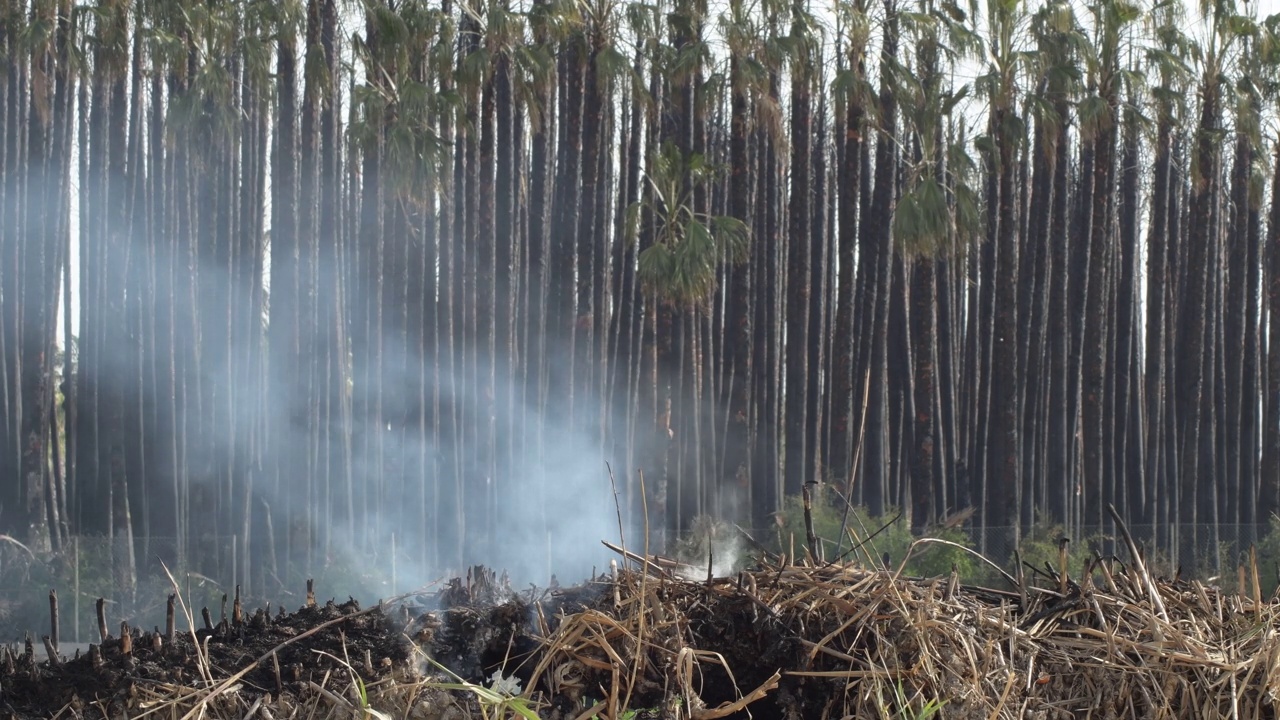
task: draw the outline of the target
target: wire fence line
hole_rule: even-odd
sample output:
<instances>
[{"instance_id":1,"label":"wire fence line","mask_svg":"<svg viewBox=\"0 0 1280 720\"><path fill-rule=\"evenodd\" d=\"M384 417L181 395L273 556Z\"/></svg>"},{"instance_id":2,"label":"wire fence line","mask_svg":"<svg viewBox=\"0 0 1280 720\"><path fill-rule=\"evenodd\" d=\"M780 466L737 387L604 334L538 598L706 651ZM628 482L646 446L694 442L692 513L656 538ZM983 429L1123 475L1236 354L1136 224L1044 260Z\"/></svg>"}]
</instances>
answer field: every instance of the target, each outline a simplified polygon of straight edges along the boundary
<instances>
[{"instance_id":1,"label":"wire fence line","mask_svg":"<svg viewBox=\"0 0 1280 720\"><path fill-rule=\"evenodd\" d=\"M1280 576L1280 533L1273 535L1273 526L1259 523L1239 524L1147 524L1126 526L1152 572L1169 577L1176 575L1209 581L1236 572L1239 565L1248 564L1248 554L1251 547L1257 547L1260 571L1269 576ZM1029 544L1045 550L1064 538L1068 541L1071 554L1076 557L1130 557L1122 536L1114 524L1083 525L1067 530L1057 526L1045 526L1032 530L1007 526L965 527L961 533L964 544L1002 568L1009 569L1016 565L1015 552L1020 549L1026 554ZM859 555L881 560L885 543L874 538L866 544L869 552ZM757 539L776 539L778 529L770 527L749 531ZM853 529L860 539L877 531L875 527ZM894 565L903 559L890 554L887 560ZM801 547L804 537L794 537L795 548ZM836 546L835 538L826 538L829 546ZM839 545L846 551L850 545L847 541Z\"/></svg>"},{"instance_id":2,"label":"wire fence line","mask_svg":"<svg viewBox=\"0 0 1280 720\"><path fill-rule=\"evenodd\" d=\"M1272 547L1264 542L1273 528L1266 524L1248 523L1244 524L1159 524L1128 525L1127 529L1144 554L1147 565L1154 572L1170 577L1179 574L1208 581L1225 573L1234 573L1238 565L1246 563L1250 547L1259 547L1259 562L1272 571L1280 558L1273 556L1280 546ZM1065 533L1054 527L1054 532L1028 536L1011 527L988 527L969 530L973 548L996 563L1011 563L1015 551L1030 540L1052 543L1063 537L1074 546L1092 556L1128 558L1129 554L1122 534L1114 524L1080 526Z\"/></svg>"},{"instance_id":3,"label":"wire fence line","mask_svg":"<svg viewBox=\"0 0 1280 720\"><path fill-rule=\"evenodd\" d=\"M207 607L217 623L224 600L229 603L239 591L248 607L289 607L303 604L307 579L315 579L317 598L371 602L419 589L467 572L465 568L427 569L418 562L419 549L391 544L372 556L310 554L266 559L246 550L237 534L206 537L201 543L180 545L178 538L146 536L112 539L90 536L70 536L61 551L41 558L16 543L0 543L0 642L22 641L27 634L37 639L49 629L48 591L58 591L62 639L75 643L99 641L96 600L103 597L108 628L117 628L122 620L142 629L163 624L166 601L175 583L195 625L200 624L201 609ZM1171 578L1176 573L1233 588L1238 567L1249 565L1249 550L1256 547L1260 574L1274 586L1280 575L1280 534L1266 524L1128 525L1152 572ZM1012 527L964 528L962 542L1004 569L1014 568L1017 549L1025 562L1043 564L1047 555L1056 557L1058 540L1066 536L1073 558L1110 557L1129 558L1122 538L1113 525L1085 525L1065 533L1059 528L1041 528L1031 534ZM899 563L903 557L884 557L874 538L862 556ZM779 541L776 527L751 530L754 537L767 543ZM136 560L132 570L118 561L131 554ZM745 548L739 562L749 562L752 552ZM602 570L610 557L602 547Z\"/></svg>"},{"instance_id":4,"label":"wire fence line","mask_svg":"<svg viewBox=\"0 0 1280 720\"><path fill-rule=\"evenodd\" d=\"M305 602L307 580L314 580L318 600L353 598L367 603L394 596L434 581L419 570L413 548L398 548L394 542L374 555L357 557L349 552L279 555L271 560L247 552L239 535L207 536L198 544L182 542L176 537L137 536L133 537L70 536L58 551L38 555L15 541L0 544L0 642L22 642L28 634L36 639L49 632L49 592L57 590L61 639L76 643L99 641L97 600L103 598L108 631L114 633L122 620L142 629L164 624L167 601L175 586L196 627L202 625L201 609L207 607L216 622L238 593L249 607L295 607Z\"/></svg>"}]
</instances>

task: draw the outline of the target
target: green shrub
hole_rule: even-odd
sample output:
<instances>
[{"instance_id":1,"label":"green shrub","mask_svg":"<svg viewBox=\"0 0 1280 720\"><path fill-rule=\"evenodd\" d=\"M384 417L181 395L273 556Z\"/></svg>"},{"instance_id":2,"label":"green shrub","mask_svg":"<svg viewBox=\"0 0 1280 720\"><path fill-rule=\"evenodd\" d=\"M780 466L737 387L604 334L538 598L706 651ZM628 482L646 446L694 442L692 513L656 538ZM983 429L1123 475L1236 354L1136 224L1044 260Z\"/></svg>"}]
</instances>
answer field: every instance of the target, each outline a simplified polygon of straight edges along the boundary
<instances>
[{"instance_id":1,"label":"green shrub","mask_svg":"<svg viewBox=\"0 0 1280 720\"><path fill-rule=\"evenodd\" d=\"M919 544L911 551L912 545L920 538L913 534L907 518L891 507L882 516L874 516L864 507L849 507L846 520L846 507L832 487L823 485L813 495L811 515L815 533L822 547L823 557L830 561L847 554L854 545L849 535L856 539L857 549L846 556L872 567L882 567L884 556L888 556L890 569L895 569L907 558L904 573L914 576L933 577L949 574L954 567L962 578L971 579L979 576L978 561L970 553L958 548L937 544ZM771 547L775 551L804 557L807 542L802 497L786 497L783 510L777 517L777 528ZM972 541L961 528L931 528L923 536L949 541L967 548L972 547Z\"/></svg>"},{"instance_id":2,"label":"green shrub","mask_svg":"<svg viewBox=\"0 0 1280 720\"><path fill-rule=\"evenodd\" d=\"M1262 592L1264 598L1274 595L1280 587L1280 518L1273 514L1269 521L1268 533L1259 542L1257 548L1257 559L1259 578Z\"/></svg>"},{"instance_id":3,"label":"green shrub","mask_svg":"<svg viewBox=\"0 0 1280 720\"><path fill-rule=\"evenodd\" d=\"M99 637L96 608L97 598L106 598L105 613L108 633L118 636L121 620L144 630L164 624L167 599L173 588L168 578L161 569L139 573L133 592L121 592L116 581L111 544L106 538L83 537L59 552L31 554L15 543L0 543L0 642L20 642L30 632L38 645L40 636L49 632L49 591L56 588L58 595L60 640L70 642L78 638L83 642L97 642ZM201 626L200 609L207 606L215 623L220 619L222 594L235 592L220 587L209 578L177 568L171 568L197 624ZM186 618L178 617L178 629L186 629Z\"/></svg>"},{"instance_id":4,"label":"green shrub","mask_svg":"<svg viewBox=\"0 0 1280 720\"><path fill-rule=\"evenodd\" d=\"M1061 525L1038 525L1031 534L1023 536L1018 548L1022 561L1042 572L1046 572L1046 562L1055 574L1059 571L1061 562L1059 540L1067 534ZM1067 544L1067 561L1069 578L1079 582L1091 557L1089 538L1083 538ZM1007 569L1016 576L1017 556L1012 556L1007 559ZM1033 575L1032 571L1024 567L1023 572L1028 575Z\"/></svg>"}]
</instances>

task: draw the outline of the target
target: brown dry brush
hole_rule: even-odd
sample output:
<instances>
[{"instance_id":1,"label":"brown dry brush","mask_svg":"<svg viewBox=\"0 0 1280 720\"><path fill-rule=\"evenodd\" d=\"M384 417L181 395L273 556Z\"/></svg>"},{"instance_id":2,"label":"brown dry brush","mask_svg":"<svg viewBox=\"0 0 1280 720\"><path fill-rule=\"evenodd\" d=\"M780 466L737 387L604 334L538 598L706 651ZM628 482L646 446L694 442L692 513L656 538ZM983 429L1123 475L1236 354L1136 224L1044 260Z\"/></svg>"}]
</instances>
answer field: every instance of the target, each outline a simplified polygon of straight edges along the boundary
<instances>
[{"instance_id":1,"label":"brown dry brush","mask_svg":"<svg viewBox=\"0 0 1280 720\"><path fill-rule=\"evenodd\" d=\"M1227 595L1196 581L1152 579L1141 567L1110 559L1097 559L1083 578L1063 579L1048 571L1045 586L1022 584L1005 591L963 586L955 578L911 579L892 569L871 570L848 564L813 567L778 564L705 583L657 573L621 572L613 582L611 603L567 618L545 641L534 684L590 710L581 716L617 717L625 708L654 707L665 717L718 718L749 708L754 718L918 717L941 702L941 718L1162 717L1274 717L1280 643L1273 628L1280 604L1253 596Z\"/></svg>"}]
</instances>

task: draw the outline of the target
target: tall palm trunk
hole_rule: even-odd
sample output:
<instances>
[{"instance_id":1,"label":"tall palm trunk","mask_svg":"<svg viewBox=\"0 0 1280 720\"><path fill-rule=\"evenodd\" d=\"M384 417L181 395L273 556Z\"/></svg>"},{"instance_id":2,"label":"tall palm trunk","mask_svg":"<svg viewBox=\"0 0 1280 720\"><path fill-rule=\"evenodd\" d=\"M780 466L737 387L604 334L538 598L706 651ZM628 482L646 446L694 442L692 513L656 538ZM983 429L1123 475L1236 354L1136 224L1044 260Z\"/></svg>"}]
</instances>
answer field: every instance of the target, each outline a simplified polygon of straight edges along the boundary
<instances>
[{"instance_id":1,"label":"tall palm trunk","mask_svg":"<svg viewBox=\"0 0 1280 720\"><path fill-rule=\"evenodd\" d=\"M1260 196L1249 191L1244 212L1244 233L1247 243L1245 291L1245 330L1246 334L1240 395L1241 403L1240 457L1241 499L1237 522L1250 523L1255 521L1255 514L1261 489L1261 421L1263 331L1263 280L1262 201ZM1250 155L1255 162L1260 153L1251 146ZM1254 187L1251 172L1249 187Z\"/></svg>"},{"instance_id":2,"label":"tall palm trunk","mask_svg":"<svg viewBox=\"0 0 1280 720\"><path fill-rule=\"evenodd\" d=\"M32 48L30 69L32 82L26 121L27 154L22 164L26 177L20 188L25 200L19 224L5 228L15 239L17 252L12 287L4 288L15 298L16 330L6 348L6 364L12 363L17 383L16 403L17 436L21 451L11 523L23 529L22 536L39 551L51 548L55 509L48 452L53 404L54 355L58 280L63 261L59 234L65 231L57 210L66 206L66 188L61 179L69 154L63 116L70 111L69 94L71 90L64 37L49 37L42 45ZM53 23L57 5L47 0L32 8L32 23Z\"/></svg>"},{"instance_id":3,"label":"tall palm trunk","mask_svg":"<svg viewBox=\"0 0 1280 720\"><path fill-rule=\"evenodd\" d=\"M602 85L605 81L600 67L604 38L600 36L601 29L592 31L583 69L582 101L580 198L581 209L577 219L577 245L575 253L578 272L574 316L575 386L574 397L579 400L581 411L577 423L590 438L600 422L598 398L594 398L598 360L597 314L603 316L607 309L597 305L599 276L604 269L596 252L606 246L605 208L601 201L599 186L604 180L601 173L606 147L604 133L606 100Z\"/></svg>"},{"instance_id":4,"label":"tall palm trunk","mask_svg":"<svg viewBox=\"0 0 1280 720\"><path fill-rule=\"evenodd\" d=\"M1026 529L1036 524L1036 508L1045 508L1045 498L1049 494L1047 473L1043 467L1045 452L1047 417L1047 306L1049 280L1052 274L1049 241L1049 212L1027 212L1026 243L1020 256L1019 277L1019 304L1026 316L1018 360L1026 383L1020 429L1022 441L1020 508L1019 524ZM1049 120L1042 116L1037 120L1033 143L1027 150L1031 157L1031 189L1023 195L1027 204L1038 204L1051 208L1053 192L1053 145L1061 129L1056 124L1057 118ZM1043 96L1047 83L1042 81L1039 93Z\"/></svg>"},{"instance_id":5,"label":"tall palm trunk","mask_svg":"<svg viewBox=\"0 0 1280 720\"><path fill-rule=\"evenodd\" d=\"M291 473L307 466L306 447L296 441L306 428L305 377L293 370L303 367L303 294L306 282L297 217L299 194L297 114L298 109L295 85L297 78L297 38L291 27L282 30L277 42L277 108L273 134L271 190L270 317L268 341L268 376L272 379L267 388L270 413L265 428L265 442L270 451L270 471L273 496L285 487ZM276 547L268 557L272 576L280 577ZM265 510L269 517L274 510L268 506Z\"/></svg>"},{"instance_id":6,"label":"tall palm trunk","mask_svg":"<svg viewBox=\"0 0 1280 720\"><path fill-rule=\"evenodd\" d=\"M1263 405L1264 412L1261 481L1258 504L1254 521L1259 522L1269 519L1280 507L1280 142L1274 148L1271 201L1265 250L1266 295L1264 299L1267 315L1267 346L1265 391Z\"/></svg>"},{"instance_id":7,"label":"tall palm trunk","mask_svg":"<svg viewBox=\"0 0 1280 720\"><path fill-rule=\"evenodd\" d=\"M1223 309L1226 371L1226 416L1224 426L1226 444L1222 449L1228 461L1227 486L1228 523L1252 522L1257 478L1256 405L1257 392L1256 379L1259 329L1257 313L1260 221L1256 194L1253 189L1254 147L1247 133L1237 129L1234 164L1232 170L1230 229L1226 237L1226 303ZM1238 121L1245 126L1252 120L1246 116ZM1246 106L1240 114L1254 112Z\"/></svg>"},{"instance_id":8,"label":"tall palm trunk","mask_svg":"<svg viewBox=\"0 0 1280 720\"><path fill-rule=\"evenodd\" d=\"M78 518L80 527L97 527L112 539L113 572L119 588L127 593L136 581L126 459L125 386L135 348L128 338L125 288L127 283L118 281L129 276L128 178L125 173L127 113L128 5L116 2L102 3L102 35L111 39L95 52L95 80L90 118L90 146L86 197L87 217L94 218L81 251L89 262L82 291L82 345L80 398L88 400L81 407L79 437L90 440L77 445L82 457L76 464L82 469L81 486L88 484L94 491L82 500Z\"/></svg>"},{"instance_id":9,"label":"tall palm trunk","mask_svg":"<svg viewBox=\"0 0 1280 720\"><path fill-rule=\"evenodd\" d=\"M1081 426L1084 433L1083 447L1084 521L1099 526L1106 520L1105 505L1111 495L1104 443L1109 434L1106 428L1108 403L1107 383L1109 363L1108 339L1111 269L1114 246L1112 235L1113 190L1115 185L1115 151L1116 137L1113 120L1096 127L1092 141L1091 183L1089 196L1088 273L1086 284L1085 318L1082 353L1082 403ZM1114 119L1117 106L1113 77L1108 74L1099 79L1098 94L1107 103L1108 111Z\"/></svg>"},{"instance_id":10,"label":"tall palm trunk","mask_svg":"<svg viewBox=\"0 0 1280 720\"><path fill-rule=\"evenodd\" d=\"M3 81L0 85L0 228L0 281L0 292L9 297L15 292L19 270L15 261L19 247L17 201L21 178L18 152L23 146L20 129L21 88L20 75L23 63L10 61L5 64ZM17 323L18 305L12 302L0 311L0 472L6 477L21 477L21 431L15 421L18 397L16 355L18 351ZM0 4L0 50L8 58L16 52L22 13L14 13L12 0ZM20 495L13 494L8 504L15 510L19 507ZM11 521L11 517L6 514L3 519Z\"/></svg>"},{"instance_id":11,"label":"tall palm trunk","mask_svg":"<svg viewBox=\"0 0 1280 720\"><path fill-rule=\"evenodd\" d=\"M515 415L511 410L517 406L513 366L520 360L515 341L516 298L520 275L515 250L520 229L518 200L523 179L520 167L524 157L516 143L516 126L524 123L513 96L511 59L504 51L496 58L492 90L495 105L496 136L494 234L494 301L491 355L493 359L491 383L496 404L491 432L495 455L494 476L498 483L517 484L514 438L516 434ZM498 13L508 13L506 3L500 3ZM494 493L498 498L506 490L499 486Z\"/></svg>"},{"instance_id":12,"label":"tall palm trunk","mask_svg":"<svg viewBox=\"0 0 1280 720\"><path fill-rule=\"evenodd\" d=\"M1164 385L1166 350L1169 339L1169 293L1171 289L1167 237L1170 228L1176 224L1176 218L1170 218L1170 202L1172 193L1171 168L1173 149L1173 120L1165 111L1157 123L1154 176L1150 207L1146 276L1147 280L1145 362L1144 373L1147 429L1146 466L1142 476L1153 494L1150 506L1157 520L1168 521L1167 515L1161 518L1159 496L1170 478L1163 451L1167 441L1164 431L1166 415L1169 409L1165 399L1173 389Z\"/></svg>"},{"instance_id":13,"label":"tall palm trunk","mask_svg":"<svg viewBox=\"0 0 1280 720\"><path fill-rule=\"evenodd\" d=\"M862 349L855 371L855 382L861 373L864 379L867 407L864 422L858 425L858 437L864 445L863 460L858 470L863 500L873 514L881 514L888 500L888 464L889 460L887 404L889 321L892 257L890 229L897 193L897 100L887 73L882 73L879 92L880 132L876 145L874 187L870 205L862 205L859 244L866 251L867 293L864 302L870 313L862 324ZM881 65L885 68L897 62L899 14L894 0L885 0L886 21L881 53Z\"/></svg>"},{"instance_id":14,"label":"tall palm trunk","mask_svg":"<svg viewBox=\"0 0 1280 720\"><path fill-rule=\"evenodd\" d=\"M766 128L759 128L755 134L758 140L757 175L761 184L760 201L757 205L755 283L762 301L757 302L755 320L754 363L759 369L755 394L761 407L758 433L761 443L752 475L760 479L752 514L754 522L763 523L780 508L784 496L780 438L782 328L780 311L781 287L778 271L783 246L779 219L782 199L777 140ZM771 102L779 101L779 85L776 72L771 72L767 92Z\"/></svg>"},{"instance_id":15,"label":"tall palm trunk","mask_svg":"<svg viewBox=\"0 0 1280 720\"><path fill-rule=\"evenodd\" d=\"M544 425L538 418L544 417L549 405L549 377L552 371L548 343L556 326L548 323L550 305L548 296L550 251L549 236L551 219L553 142L555 137L555 91L557 81L552 61L547 77L534 85L534 104L530 109L532 125L529 175L528 226L525 253L528 281L523 297L527 297L527 311L523 316L525 368L523 388L526 411L523 416L523 459L533 468L535 482L543 481L537 468L542 468L543 436ZM535 15L533 37L538 46L550 50L549 33L541 15ZM546 496L539 497L538 520L543 534L549 532L551 520ZM535 10L545 12L548 6L546 0L537 0Z\"/></svg>"},{"instance_id":16,"label":"tall palm trunk","mask_svg":"<svg viewBox=\"0 0 1280 720\"><path fill-rule=\"evenodd\" d=\"M557 151L557 172L550 239L550 255L548 309L549 352L566 353L562 361L550 365L549 398L564 405L556 410L572 422L578 400L574 394L577 351L576 276L578 269L578 234L581 209L583 158L582 136L584 116L583 100L587 54L584 37L580 33L570 37L561 53L563 95L559 98L559 131L563 136Z\"/></svg>"},{"instance_id":17,"label":"tall palm trunk","mask_svg":"<svg viewBox=\"0 0 1280 720\"><path fill-rule=\"evenodd\" d=\"M1215 240L1212 230L1217 199L1219 151L1216 136L1218 130L1220 78L1215 74L1205 74L1201 88L1201 109L1195 142L1195 160L1191 182L1191 201L1185 282L1178 319L1177 396L1180 511L1178 521L1193 524L1206 520L1205 514L1212 516L1212 510L1201 505L1201 491L1207 483L1203 449L1208 430L1206 399L1211 378L1207 376L1205 362L1208 329L1207 304L1211 298L1210 272ZM1190 551L1185 543L1181 551Z\"/></svg>"},{"instance_id":18,"label":"tall palm trunk","mask_svg":"<svg viewBox=\"0 0 1280 720\"><path fill-rule=\"evenodd\" d=\"M633 243L619 243L614 245L613 292L617 308L612 317L614 345L609 369L614 393L608 417L615 423L624 418L613 434L612 447L622 446L624 463L621 475L626 506L633 512L639 506L639 485L635 470L640 427L648 427L652 412L643 408L640 399L644 355L641 340L644 330L644 307L637 277L637 246ZM633 79L631 85L632 108L623 128L622 139L625 148L619 151L623 159L621 185L616 212L617 235L623 238L628 208L640 200L641 151L646 126L642 100L644 91L642 79L645 75L643 48L637 47L633 61Z\"/></svg>"},{"instance_id":19,"label":"tall palm trunk","mask_svg":"<svg viewBox=\"0 0 1280 720\"><path fill-rule=\"evenodd\" d=\"M828 168L828 146L824 139L828 137L826 101L822 100L818 103L816 127L811 137L818 140L810 143L813 186L807 240L809 247L809 300L806 356L808 361L806 400L807 426L805 442L806 471L811 479L830 480L827 458L823 455L827 404L824 397L824 382L830 375L828 361L829 349L828 318L830 303L830 285L832 244L827 222L830 187Z\"/></svg>"},{"instance_id":20,"label":"tall palm trunk","mask_svg":"<svg viewBox=\"0 0 1280 720\"><path fill-rule=\"evenodd\" d=\"M991 383L990 434L992 446L985 468L995 485L989 485L984 515L985 525L998 527L1018 526L1021 490L1020 472L1021 468L1019 423L1025 387L1018 363L1019 334L1018 279L1020 232L1016 223L1018 198L1015 193L1016 148L1021 139L1010 134L1017 121L1012 104L1012 82L1006 81L994 106L991 124L996 157L996 197L988 201L997 207L996 264L994 271L994 333L990 371L986 380ZM1000 55L1012 54L1012 48L1001 47ZM1012 23L1012 17L1001 20ZM1007 43L1011 36L1003 34ZM1019 539L1015 528L1014 539Z\"/></svg>"},{"instance_id":21,"label":"tall palm trunk","mask_svg":"<svg viewBox=\"0 0 1280 720\"><path fill-rule=\"evenodd\" d=\"M752 469L755 454L751 421L755 367L753 362L754 314L753 282L759 249L756 233L752 233L750 260L733 266L727 290L725 356L728 363L725 386L728 399L723 452L725 473L730 477L745 508L751 508L754 492ZM749 223L754 186L749 154L749 100L740 49L735 48L730 61L730 86L732 90L730 119L731 127L730 144L729 215Z\"/></svg>"},{"instance_id":22,"label":"tall palm trunk","mask_svg":"<svg viewBox=\"0 0 1280 720\"><path fill-rule=\"evenodd\" d=\"M496 385L496 361L497 341L496 308L498 300L496 290L496 243L497 180L495 175L497 116L495 75L486 67L487 77L480 89L479 120L479 139L473 172L475 185L470 191L476 196L475 271L475 343L476 373L473 389L476 404L474 436L470 440L473 447L477 473L476 481L484 487L482 515L475 519L483 529L477 550L487 556L493 554L499 531L497 519L499 492L505 489L504 478L497 477L495 424L499 391ZM487 8L488 17L493 18L498 14L494 3Z\"/></svg>"},{"instance_id":23,"label":"tall palm trunk","mask_svg":"<svg viewBox=\"0 0 1280 720\"><path fill-rule=\"evenodd\" d=\"M805 8L797 4L791 39L799 45L792 66L791 113L790 131L791 161L786 266L785 433L785 491L794 494L799 492L801 484L815 479L807 458L809 422L808 412L809 370L808 342L811 286L810 266L812 262L810 238L813 188L811 141L813 135L811 97L812 78L809 64L812 59L800 18Z\"/></svg>"},{"instance_id":24,"label":"tall palm trunk","mask_svg":"<svg viewBox=\"0 0 1280 720\"><path fill-rule=\"evenodd\" d=\"M364 491L357 495L362 502L379 493L382 480L383 462L381 439L383 435L381 365L386 353L387 334L384 319L384 288L386 280L387 230L384 220L383 144L385 113L368 106L364 111L364 142L360 144L361 166L359 193L360 205L353 268L349 279L350 291L348 306L354 320L350 328L353 368L353 444L364 475ZM366 19L365 47L373 67L365 68L371 84L386 91L383 78L395 70L385 65L380 29L371 13ZM368 514L354 509L350 527L354 537L366 542L357 519Z\"/></svg>"},{"instance_id":25,"label":"tall palm trunk","mask_svg":"<svg viewBox=\"0 0 1280 720\"><path fill-rule=\"evenodd\" d=\"M1144 448L1140 436L1141 414L1141 368L1139 352L1138 277L1137 267L1140 253L1138 227L1139 205L1139 127L1131 112L1126 111L1124 116L1119 191L1118 275L1114 303L1115 334L1113 348L1113 382L1111 414L1113 426L1112 491L1108 501L1114 503L1129 523L1146 525L1149 521L1149 506L1145 482L1142 476Z\"/></svg>"},{"instance_id":26,"label":"tall palm trunk","mask_svg":"<svg viewBox=\"0 0 1280 720\"><path fill-rule=\"evenodd\" d=\"M855 274L859 226L859 207L863 183L868 180L862 176L862 160L865 153L864 126L866 112L859 94L850 93L842 123L836 126L843 128L844 140L837 181L838 232L835 242L838 267L836 283L832 373L833 411L831 420L832 444L831 469L837 482L848 483L852 478L855 442L853 433L857 415L860 411L863 379L855 376L855 353L859 341L854 324L856 302L855 285L865 283L865 272L858 281ZM850 71L859 80L865 80L866 68L857 49L850 47L849 52Z\"/></svg>"}]
</instances>

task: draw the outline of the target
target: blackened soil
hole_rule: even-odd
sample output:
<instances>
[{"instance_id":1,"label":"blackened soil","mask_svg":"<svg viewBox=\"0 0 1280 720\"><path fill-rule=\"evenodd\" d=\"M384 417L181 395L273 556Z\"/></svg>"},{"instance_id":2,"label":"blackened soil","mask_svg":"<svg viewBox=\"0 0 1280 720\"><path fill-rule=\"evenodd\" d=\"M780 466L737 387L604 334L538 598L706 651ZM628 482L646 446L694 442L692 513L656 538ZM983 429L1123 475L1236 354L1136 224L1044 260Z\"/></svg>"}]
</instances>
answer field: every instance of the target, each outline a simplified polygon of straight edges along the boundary
<instances>
[{"instance_id":1,"label":"blackened soil","mask_svg":"<svg viewBox=\"0 0 1280 720\"><path fill-rule=\"evenodd\" d=\"M395 672L398 677L440 673L422 659L426 654L466 681L488 685L496 672L528 682L540 648L539 637L557 627L561 618L601 602L605 583L519 594L487 568L475 568L422 603L407 603L363 609L354 601L306 606L292 613L264 609L248 613L241 624L223 622L210 629L165 638L154 632L129 631L129 653L120 637L110 637L87 653L50 664L41 654L0 650L0 720L21 720L67 716L67 707L82 715L120 717L147 697L172 697L175 693L212 688L243 671L239 692L248 698L310 695L310 683L349 682L353 671L368 685Z\"/></svg>"},{"instance_id":2,"label":"blackened soil","mask_svg":"<svg viewBox=\"0 0 1280 720\"><path fill-rule=\"evenodd\" d=\"M25 652L0 658L0 717L21 719L53 717L68 708L88 708L101 703L114 718L128 700L150 691L162 696L167 686L206 688L250 668L239 681L246 693L277 695L297 691L310 681L321 682L327 672L347 679L354 670L367 684L409 663L413 644L401 633L402 623L375 607L363 612L354 601L301 608L295 613L270 615L263 609L252 614L239 626L221 622L213 631L200 630L193 639L191 633L179 633L170 641L155 634L130 632L131 653L125 654L122 638L110 637L87 654L54 663L36 660ZM207 648L207 663L203 661L204 651L197 652L196 642ZM313 630L313 634L290 643L285 643Z\"/></svg>"}]
</instances>

